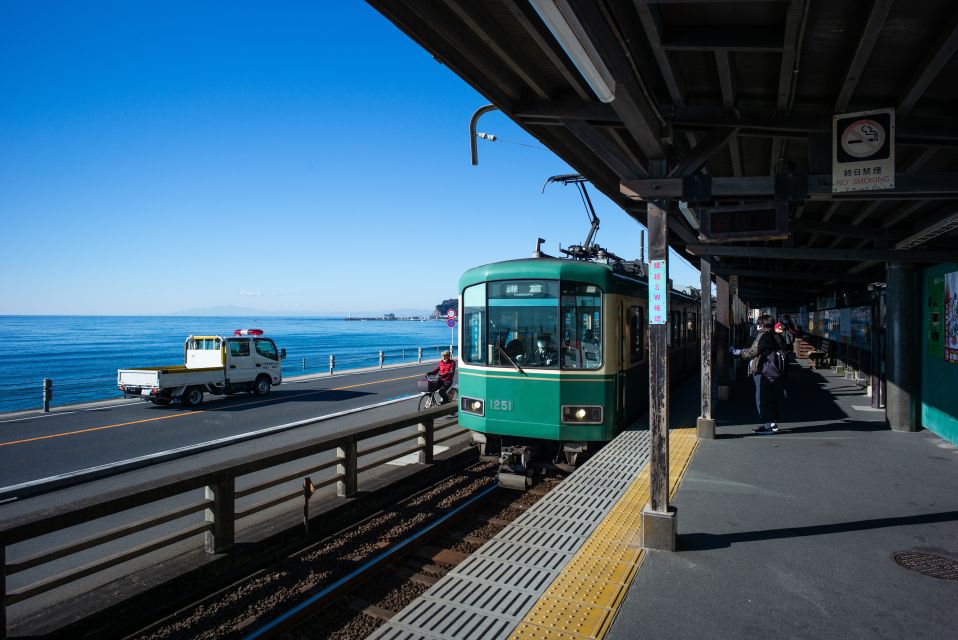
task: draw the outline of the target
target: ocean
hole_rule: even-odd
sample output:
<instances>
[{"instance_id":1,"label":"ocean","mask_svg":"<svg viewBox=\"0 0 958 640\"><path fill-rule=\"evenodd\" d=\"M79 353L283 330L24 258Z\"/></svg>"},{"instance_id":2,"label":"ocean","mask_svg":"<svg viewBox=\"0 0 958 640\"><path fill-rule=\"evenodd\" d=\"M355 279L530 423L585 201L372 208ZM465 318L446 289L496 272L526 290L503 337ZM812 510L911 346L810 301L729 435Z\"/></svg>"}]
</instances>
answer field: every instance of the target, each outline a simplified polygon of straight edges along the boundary
<instances>
[{"instance_id":1,"label":"ocean","mask_svg":"<svg viewBox=\"0 0 958 640\"><path fill-rule=\"evenodd\" d=\"M337 371L378 365L378 352L383 350L386 364L417 360L419 346L424 349L423 358L437 358L439 353L450 345L451 331L444 321L380 320L350 321L338 318L272 317L268 318L164 316L0 316L0 332L6 345L4 357L0 361L0 412L42 408L42 379L53 379L53 399L50 406L56 406L122 397L116 388L116 369L182 364L184 339L189 335L231 335L235 329L260 328L288 353L283 366L285 377L328 371L330 353L335 355Z\"/></svg>"}]
</instances>

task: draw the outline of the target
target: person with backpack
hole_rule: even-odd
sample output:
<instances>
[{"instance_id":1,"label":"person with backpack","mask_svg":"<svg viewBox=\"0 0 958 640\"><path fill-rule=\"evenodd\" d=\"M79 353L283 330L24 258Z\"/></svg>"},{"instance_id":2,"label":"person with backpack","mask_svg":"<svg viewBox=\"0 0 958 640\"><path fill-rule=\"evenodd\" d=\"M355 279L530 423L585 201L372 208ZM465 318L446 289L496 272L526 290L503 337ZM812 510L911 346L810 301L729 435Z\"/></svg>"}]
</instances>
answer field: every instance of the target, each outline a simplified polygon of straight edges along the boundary
<instances>
[{"instance_id":1,"label":"person with backpack","mask_svg":"<svg viewBox=\"0 0 958 640\"><path fill-rule=\"evenodd\" d=\"M784 358L784 340L773 331L774 321L770 315L763 315L758 318L756 325L757 331L756 336L751 346L745 349L731 349L732 356L750 359L748 369L755 386L756 407L762 422L753 432L762 436L778 432L778 401L779 389L785 369Z\"/></svg>"}]
</instances>

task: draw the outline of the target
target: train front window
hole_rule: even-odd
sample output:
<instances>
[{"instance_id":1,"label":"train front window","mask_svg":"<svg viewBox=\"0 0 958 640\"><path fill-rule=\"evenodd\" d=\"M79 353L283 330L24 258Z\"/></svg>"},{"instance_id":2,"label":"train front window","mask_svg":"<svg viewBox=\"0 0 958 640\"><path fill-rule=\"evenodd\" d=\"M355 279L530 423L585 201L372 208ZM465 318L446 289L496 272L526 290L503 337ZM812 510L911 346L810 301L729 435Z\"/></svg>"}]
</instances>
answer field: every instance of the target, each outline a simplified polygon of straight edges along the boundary
<instances>
[{"instance_id":1,"label":"train front window","mask_svg":"<svg viewBox=\"0 0 958 640\"><path fill-rule=\"evenodd\" d=\"M602 365L601 328L601 291L598 286L579 283L561 283L555 280L522 280L492 282L470 286L462 290L463 316L462 359L468 364L527 369L597 369Z\"/></svg>"},{"instance_id":2,"label":"train front window","mask_svg":"<svg viewBox=\"0 0 958 640\"><path fill-rule=\"evenodd\" d=\"M488 323L488 342L486 346L487 364L494 366L530 368L558 368L558 282L547 280L513 280L487 283Z\"/></svg>"}]
</instances>

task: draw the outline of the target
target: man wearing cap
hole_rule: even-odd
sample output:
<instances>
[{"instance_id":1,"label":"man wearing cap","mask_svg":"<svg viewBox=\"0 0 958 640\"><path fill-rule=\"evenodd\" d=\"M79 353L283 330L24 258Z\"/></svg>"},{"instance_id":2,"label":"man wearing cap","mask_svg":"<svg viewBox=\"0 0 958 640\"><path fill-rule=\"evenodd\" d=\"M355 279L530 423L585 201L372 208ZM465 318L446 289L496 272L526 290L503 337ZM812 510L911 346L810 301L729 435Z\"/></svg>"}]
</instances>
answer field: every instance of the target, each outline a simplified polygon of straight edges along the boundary
<instances>
[{"instance_id":1,"label":"man wearing cap","mask_svg":"<svg viewBox=\"0 0 958 640\"><path fill-rule=\"evenodd\" d=\"M437 366L426 374L427 376L438 374L438 378L441 384L438 392L441 402L440 404L445 404L448 400L447 391L453 385L456 369L456 362L451 359L451 352L447 350L442 352L442 357Z\"/></svg>"}]
</instances>

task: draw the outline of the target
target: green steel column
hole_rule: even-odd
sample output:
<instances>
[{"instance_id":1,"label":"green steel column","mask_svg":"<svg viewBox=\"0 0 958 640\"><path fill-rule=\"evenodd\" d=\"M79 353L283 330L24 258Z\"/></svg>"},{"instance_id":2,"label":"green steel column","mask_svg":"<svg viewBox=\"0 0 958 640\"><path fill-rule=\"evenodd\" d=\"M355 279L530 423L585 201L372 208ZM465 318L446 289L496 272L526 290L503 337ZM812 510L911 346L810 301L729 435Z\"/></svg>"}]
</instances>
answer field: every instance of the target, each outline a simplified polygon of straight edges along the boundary
<instances>
[{"instance_id":1,"label":"green steel column","mask_svg":"<svg viewBox=\"0 0 958 640\"><path fill-rule=\"evenodd\" d=\"M915 320L916 298L912 268L910 264L891 262L886 265L887 333L886 345L887 381L886 414L890 427L897 431L917 431L916 409L919 384L916 360L921 341Z\"/></svg>"}]
</instances>

